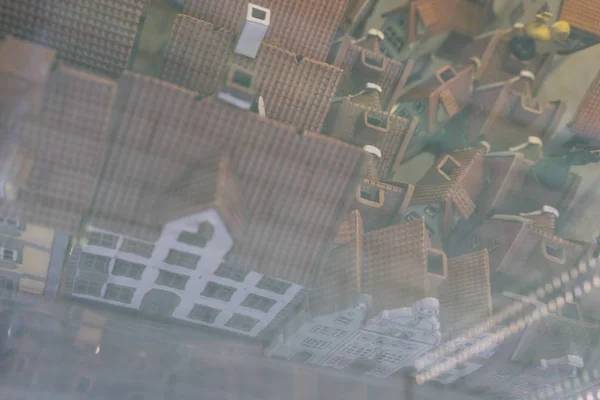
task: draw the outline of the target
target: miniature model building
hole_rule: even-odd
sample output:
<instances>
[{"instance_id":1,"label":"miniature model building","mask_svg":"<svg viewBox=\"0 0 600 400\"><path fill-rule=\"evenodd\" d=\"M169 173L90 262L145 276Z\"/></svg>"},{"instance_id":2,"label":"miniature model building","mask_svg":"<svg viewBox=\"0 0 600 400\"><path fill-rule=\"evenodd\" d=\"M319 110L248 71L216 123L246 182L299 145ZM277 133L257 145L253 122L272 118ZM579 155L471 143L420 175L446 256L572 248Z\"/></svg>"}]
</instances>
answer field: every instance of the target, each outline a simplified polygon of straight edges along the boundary
<instances>
[{"instance_id":1,"label":"miniature model building","mask_svg":"<svg viewBox=\"0 0 600 400\"><path fill-rule=\"evenodd\" d=\"M473 90L473 78L475 71L474 66L465 66L457 70L448 64L436 72L434 76L430 77L401 96L393 109L394 114L407 118L416 117L420 120L413 133L413 137L406 150L405 157L409 159L420 153L431 138L440 134L440 129L454 117L471 102Z\"/></svg>"},{"instance_id":2,"label":"miniature model building","mask_svg":"<svg viewBox=\"0 0 600 400\"><path fill-rule=\"evenodd\" d=\"M354 94L363 89L367 83L378 84L381 88L381 105L384 110L390 110L400 95L412 68L412 62L402 63L386 56L381 50L381 43L385 35L380 31L371 28L364 37L357 39L345 35L332 45L329 59L332 64L342 69L343 73L337 89L337 96L343 96Z\"/></svg>"},{"instance_id":3,"label":"miniature model building","mask_svg":"<svg viewBox=\"0 0 600 400\"><path fill-rule=\"evenodd\" d=\"M377 174L383 178L390 178L403 160L404 153L412 138L413 131L416 125L413 121L383 111L380 98L382 90L380 86L369 82L365 87L355 94L341 98L332 102L329 114L325 122L323 133L357 146L372 146L382 152L376 163Z\"/></svg>"},{"instance_id":4,"label":"miniature model building","mask_svg":"<svg viewBox=\"0 0 600 400\"><path fill-rule=\"evenodd\" d=\"M269 118L314 131L320 131L327 112L329 103L333 96L343 70L301 54L297 54L275 42L266 42L251 30L241 32L237 39L235 33L212 23L184 15L176 17L168 48L162 78L168 81L198 92L200 97L211 95L217 92L220 84L226 78L231 62L243 68L233 77L235 83L243 90L248 90L250 82L247 71L252 71L254 76L252 84L264 99L266 114ZM261 12L265 13L264 29L269 33L274 29L268 24L275 24L277 15L261 8ZM249 29L256 26L256 22L252 20L253 5L249 5L246 23Z\"/></svg>"},{"instance_id":5,"label":"miniature model building","mask_svg":"<svg viewBox=\"0 0 600 400\"><path fill-rule=\"evenodd\" d=\"M58 58L75 66L91 70L114 77L120 75L126 68L133 48L141 16L147 7L149 0L104 0L84 1L78 4L55 0L25 0L17 2L2 0L0 4L0 37L13 36L46 46L57 51Z\"/></svg>"},{"instance_id":6,"label":"miniature model building","mask_svg":"<svg viewBox=\"0 0 600 400\"><path fill-rule=\"evenodd\" d=\"M592 83L578 107L576 114L570 125L570 127L574 134L594 141L598 141L600 136L600 128L597 126L600 119L597 109L597 105L600 98L600 72Z\"/></svg>"},{"instance_id":7,"label":"miniature model building","mask_svg":"<svg viewBox=\"0 0 600 400\"><path fill-rule=\"evenodd\" d=\"M558 4L510 2L502 12L492 0L411 0L383 15L383 26L368 29L377 0L184 0L181 9L161 18L170 35L160 61L160 79L126 70L133 63L140 36L155 34L139 27L145 9L159 6L144 0L0 2L0 169L0 298L54 298L60 287L71 303L92 302L113 312L133 311L145 317L194 326L193 335L207 328L235 334L226 339L251 345L257 354L332 369L354 377L432 381L484 398L527 398L579 375L584 367L597 364L598 314L598 232L584 239L560 236L578 204L588 204L578 215L593 209L593 190L582 194L584 180L571 167L598 163L600 74L591 86L568 127L575 136L562 154L548 154L567 107L563 99L542 98L544 81L561 57L598 41L595 12L585 0L563 0L558 22L550 22ZM99 345L104 332L100 326L76 333L79 352ZM418 165L419 177L409 182L398 181L399 172ZM94 386L87 369L82 369L81 386ZM413 164L427 153L434 164Z\"/></svg>"},{"instance_id":8,"label":"miniature model building","mask_svg":"<svg viewBox=\"0 0 600 400\"><path fill-rule=\"evenodd\" d=\"M253 90L237 91L233 79L238 67L234 66L217 96L196 100L196 94L165 83L127 73L116 83L61 66L49 76L43 115L24 125L16 152L27 161L16 166L23 181L11 181L17 192L15 201L7 201L5 208L49 226L59 226L75 235L81 225L87 238L71 253L73 296L139 309L149 313L210 325L255 336L303 296L302 289L311 279L344 210L354 197L365 155L361 149L312 132L299 135L296 128L272 121L243 108ZM67 106L84 108L89 97L98 111L86 129L77 119L65 119L61 112ZM137 120L151 114L167 142L143 125L132 129ZM59 159L58 154L69 153L68 147L77 144L79 157L88 152L85 168L78 157ZM273 167L285 159L301 163L280 175ZM182 121L182 111L194 116L182 130L175 121ZM108 149L108 134L115 145L107 153L98 149ZM109 129L107 122L110 115L119 121ZM159 99L171 98L167 109ZM164 157L173 157L168 167L163 163ZM257 290L245 295L247 285ZM302 200L294 205L289 202L292 198ZM215 129L222 133L216 136L210 131ZM115 112L113 100L120 106Z\"/></svg>"}]
</instances>

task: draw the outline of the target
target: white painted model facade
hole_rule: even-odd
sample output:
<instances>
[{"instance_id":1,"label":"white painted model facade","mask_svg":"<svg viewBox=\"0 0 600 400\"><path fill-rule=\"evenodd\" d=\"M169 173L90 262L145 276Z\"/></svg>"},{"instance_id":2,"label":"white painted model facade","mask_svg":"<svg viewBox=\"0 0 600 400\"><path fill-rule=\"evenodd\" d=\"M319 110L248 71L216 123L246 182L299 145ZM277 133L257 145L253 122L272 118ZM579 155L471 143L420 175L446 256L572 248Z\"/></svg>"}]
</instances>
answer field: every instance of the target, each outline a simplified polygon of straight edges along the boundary
<instances>
[{"instance_id":1,"label":"white painted model facade","mask_svg":"<svg viewBox=\"0 0 600 400\"><path fill-rule=\"evenodd\" d=\"M111 248L88 244L81 246L82 253L109 257L108 278L101 289L99 297L74 292L73 296L139 310L146 294L153 289L175 293L181 300L172 313L173 318L244 334L255 336L262 331L277 314L298 294L302 287L291 283L284 283L287 288L282 295L256 286L264 276L255 272L249 272L239 281L215 275L225 256L233 247L233 240L219 214L214 210L209 210L164 224L160 238L154 243L146 243L154 246L151 256L147 258L121 250L124 241L128 239L139 240L89 227L88 232L99 232L117 236L117 244ZM200 224L208 221L214 229L212 236L203 248L190 245L177 240L182 232L196 233ZM145 265L140 279L114 275L113 272L117 259ZM193 269L174 265L164 262L172 249L201 257ZM114 284L135 289L130 302L124 302L105 299L108 284ZM156 283L162 270L187 277L184 288L180 289ZM233 289L233 293L228 301L202 295L209 283L218 284ZM203 322L189 317L195 305L206 306L219 311L212 323ZM241 305L250 293L273 301L268 313ZM250 330L244 331L226 325L236 313L251 318L256 321ZM77 276L81 276L81 262L77 270Z\"/></svg>"},{"instance_id":2,"label":"white painted model facade","mask_svg":"<svg viewBox=\"0 0 600 400\"><path fill-rule=\"evenodd\" d=\"M279 347L275 346L268 355L341 370L348 369L357 369L364 374L378 378L386 378L404 367L412 366L415 360L440 343L441 338L437 316L439 312L439 301L433 298L426 298L417 302L411 307L382 311L375 317L365 321L367 311L363 305L312 319L287 338L279 338Z\"/></svg>"}]
</instances>

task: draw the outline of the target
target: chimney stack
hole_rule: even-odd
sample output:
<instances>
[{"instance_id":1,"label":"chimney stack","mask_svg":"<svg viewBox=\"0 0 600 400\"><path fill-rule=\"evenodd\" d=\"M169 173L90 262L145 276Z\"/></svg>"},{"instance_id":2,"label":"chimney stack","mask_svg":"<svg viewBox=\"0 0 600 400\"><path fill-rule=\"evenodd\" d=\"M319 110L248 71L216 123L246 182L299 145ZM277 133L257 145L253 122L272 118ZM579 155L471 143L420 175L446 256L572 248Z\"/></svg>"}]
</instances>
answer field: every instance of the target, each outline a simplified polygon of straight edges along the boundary
<instances>
[{"instance_id":1,"label":"chimney stack","mask_svg":"<svg viewBox=\"0 0 600 400\"><path fill-rule=\"evenodd\" d=\"M375 29L369 29L366 36L356 41L355 44L365 49L380 53L381 51L381 43L385 37L383 33L379 30Z\"/></svg>"},{"instance_id":2,"label":"chimney stack","mask_svg":"<svg viewBox=\"0 0 600 400\"><path fill-rule=\"evenodd\" d=\"M255 78L252 72L234 64L232 64L226 76L225 82L221 89L217 94L217 98L222 101L244 110L250 110L256 99L257 94Z\"/></svg>"},{"instance_id":3,"label":"chimney stack","mask_svg":"<svg viewBox=\"0 0 600 400\"><path fill-rule=\"evenodd\" d=\"M250 58L255 58L259 50L260 46L266 35L270 24L270 9L262 7L249 2L244 27L239 35L235 50L236 53L246 56Z\"/></svg>"},{"instance_id":4,"label":"chimney stack","mask_svg":"<svg viewBox=\"0 0 600 400\"><path fill-rule=\"evenodd\" d=\"M373 181L378 181L379 179L377 164L382 155L381 151L377 147L370 145L363 146L363 150L369 154L367 162L367 171L365 177Z\"/></svg>"}]
</instances>

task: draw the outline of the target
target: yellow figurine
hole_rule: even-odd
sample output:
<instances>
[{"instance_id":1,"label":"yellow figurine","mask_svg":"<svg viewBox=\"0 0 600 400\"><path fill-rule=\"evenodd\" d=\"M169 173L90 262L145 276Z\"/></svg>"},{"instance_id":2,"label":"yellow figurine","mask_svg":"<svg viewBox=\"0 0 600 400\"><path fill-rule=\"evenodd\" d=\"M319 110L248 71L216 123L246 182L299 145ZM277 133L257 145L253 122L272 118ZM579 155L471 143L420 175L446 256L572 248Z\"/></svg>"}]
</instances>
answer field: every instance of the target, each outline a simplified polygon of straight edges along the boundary
<instances>
[{"instance_id":1,"label":"yellow figurine","mask_svg":"<svg viewBox=\"0 0 600 400\"><path fill-rule=\"evenodd\" d=\"M549 12L544 12L540 14L536 14L536 22L531 22L525 25L525 31L527 35L533 39L543 41L555 41L559 42L564 41L570 36L570 26L568 22L564 21L558 21L552 24L548 24L553 15Z\"/></svg>"}]
</instances>

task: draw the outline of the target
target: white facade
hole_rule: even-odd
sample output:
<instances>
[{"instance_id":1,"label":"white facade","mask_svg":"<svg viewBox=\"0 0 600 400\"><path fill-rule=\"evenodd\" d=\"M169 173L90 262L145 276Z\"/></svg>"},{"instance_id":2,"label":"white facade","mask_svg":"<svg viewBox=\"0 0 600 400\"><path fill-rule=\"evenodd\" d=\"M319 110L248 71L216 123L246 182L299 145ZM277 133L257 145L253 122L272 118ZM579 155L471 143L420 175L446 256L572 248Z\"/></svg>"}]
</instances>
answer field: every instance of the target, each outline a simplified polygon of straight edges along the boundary
<instances>
[{"instance_id":1,"label":"white facade","mask_svg":"<svg viewBox=\"0 0 600 400\"><path fill-rule=\"evenodd\" d=\"M216 210L207 210L166 224L159 239L154 243L145 243L154 247L149 258L123 251L123 245L126 240L139 240L92 228L88 229L88 233L95 232L116 236L116 245L104 246L87 243L82 246L82 253L109 257L108 277L101 287L99 295L90 295L74 292L73 296L139 310L142 306L144 296L154 289L158 289L176 294L181 300L172 313L173 318L244 334L255 336L263 330L269 323L303 288L295 284L274 280L286 288L282 294L257 287L264 275L254 272L250 272L236 280L214 274L233 245L233 240ZM180 233L185 232L194 233L198 231L200 224L207 222L213 227L212 236L202 248L179 241ZM121 260L145 265L139 279L126 276L114 275L115 264ZM195 266L191 268L166 263L169 253L173 250L200 257ZM106 299L109 284L121 286L135 290L130 300L120 301ZM189 317L196 305L209 307L217 313L211 323ZM159 283L159 277L164 270L182 277L179 282L185 279L185 284L168 286ZM235 314L250 318L251 329L237 329L228 325ZM269 305L267 311L262 311L242 305L247 299L249 294ZM206 293L207 285L225 287L224 293L228 300L210 297ZM76 274L84 279L81 260Z\"/></svg>"},{"instance_id":2,"label":"white facade","mask_svg":"<svg viewBox=\"0 0 600 400\"><path fill-rule=\"evenodd\" d=\"M416 303L410 308L383 311L376 317L365 321L366 311L363 307L352 308L312 319L270 353L269 355L340 370L355 368L360 363L360 372L378 378L386 378L404 367L412 366L415 360L440 343L441 338L437 316L439 309L439 302L433 298L426 298Z\"/></svg>"}]
</instances>

